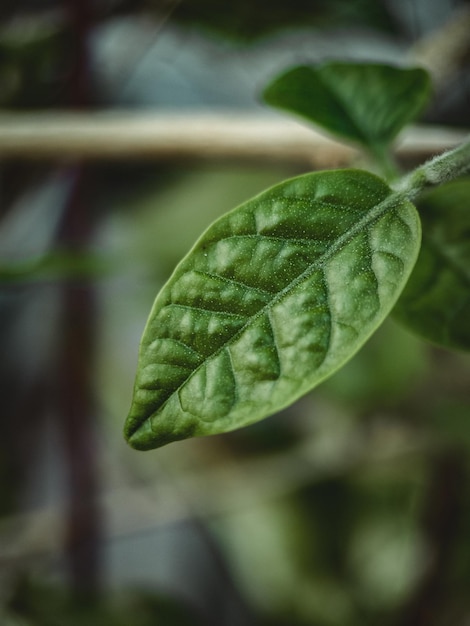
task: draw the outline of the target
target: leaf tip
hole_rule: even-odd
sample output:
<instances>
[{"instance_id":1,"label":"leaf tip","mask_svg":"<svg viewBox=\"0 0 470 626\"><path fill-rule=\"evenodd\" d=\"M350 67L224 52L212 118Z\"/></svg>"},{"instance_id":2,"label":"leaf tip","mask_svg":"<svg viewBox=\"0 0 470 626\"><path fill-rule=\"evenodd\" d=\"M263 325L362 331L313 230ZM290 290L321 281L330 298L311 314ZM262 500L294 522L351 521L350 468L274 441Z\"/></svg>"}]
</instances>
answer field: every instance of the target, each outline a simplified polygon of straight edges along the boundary
<instances>
[{"instance_id":1,"label":"leaf tip","mask_svg":"<svg viewBox=\"0 0 470 626\"><path fill-rule=\"evenodd\" d=\"M134 408L132 408L126 420L124 428L124 438L133 449L140 451L146 451L162 447L170 443L190 438L195 436L195 427L185 423L175 424L173 420L167 421L161 418L158 423L156 428L150 416L144 419L137 417Z\"/></svg>"}]
</instances>

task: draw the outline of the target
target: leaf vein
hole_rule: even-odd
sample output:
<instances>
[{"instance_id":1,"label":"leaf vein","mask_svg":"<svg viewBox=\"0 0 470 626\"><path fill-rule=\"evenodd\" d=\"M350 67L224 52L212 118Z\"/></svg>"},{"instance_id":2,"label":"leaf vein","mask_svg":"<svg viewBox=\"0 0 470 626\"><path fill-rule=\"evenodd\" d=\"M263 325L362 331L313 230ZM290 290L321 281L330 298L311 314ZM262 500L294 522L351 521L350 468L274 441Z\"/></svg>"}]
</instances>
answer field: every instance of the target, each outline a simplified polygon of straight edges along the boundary
<instances>
[{"instance_id":1,"label":"leaf vein","mask_svg":"<svg viewBox=\"0 0 470 626\"><path fill-rule=\"evenodd\" d=\"M180 340L172 337L160 337L148 344L148 348L151 348L154 343L161 340L165 340L170 341L177 344L181 346L196 356L199 360L203 360L205 357L191 346Z\"/></svg>"},{"instance_id":2,"label":"leaf vein","mask_svg":"<svg viewBox=\"0 0 470 626\"><path fill-rule=\"evenodd\" d=\"M233 382L233 392L234 396L232 406L237 403L239 398L239 394L236 376L235 371L235 367L233 361L232 355L228 345L225 345L224 348L228 356L228 359L230 366Z\"/></svg>"},{"instance_id":3,"label":"leaf vein","mask_svg":"<svg viewBox=\"0 0 470 626\"><path fill-rule=\"evenodd\" d=\"M332 311L330 291L331 291L328 282L326 274L326 269L324 265L319 268L321 273L320 276L321 283L324 289L326 302L327 302L328 320L328 335L326 339L326 345L321 363L320 362L320 366L325 360L331 347L332 333Z\"/></svg>"},{"instance_id":4,"label":"leaf vein","mask_svg":"<svg viewBox=\"0 0 470 626\"><path fill-rule=\"evenodd\" d=\"M266 296L272 297L275 293L262 288L246 284L246 283L227 277L222 276L218 274L210 272L198 270L193 270L196 274L210 278L219 280L226 283L235 285L248 290L254 291Z\"/></svg>"},{"instance_id":5,"label":"leaf vein","mask_svg":"<svg viewBox=\"0 0 470 626\"><path fill-rule=\"evenodd\" d=\"M276 333L272 319L270 309L267 309L266 315L271 331L273 340L273 344L279 372L278 378L282 377L282 372L283 368L280 354L276 339Z\"/></svg>"},{"instance_id":6,"label":"leaf vein","mask_svg":"<svg viewBox=\"0 0 470 626\"><path fill-rule=\"evenodd\" d=\"M202 307L195 306L187 304L170 302L163 308L169 308L169 307L182 309L196 312L227 316L241 319L246 320L247 316L231 312L227 312L222 310L217 310L209 309Z\"/></svg>"},{"instance_id":7,"label":"leaf vein","mask_svg":"<svg viewBox=\"0 0 470 626\"><path fill-rule=\"evenodd\" d=\"M260 233L254 234L233 235L225 238L220 241L225 241L235 239L261 239L273 241L277 241L284 244L287 243L297 243L301 245L308 245L314 243L321 243L323 240L316 237L307 238L295 237L283 237L279 235L267 235Z\"/></svg>"},{"instance_id":8,"label":"leaf vein","mask_svg":"<svg viewBox=\"0 0 470 626\"><path fill-rule=\"evenodd\" d=\"M426 239L426 243L435 255L448 266L449 269L465 284L470 288L470 272L465 272L465 267L460 265L452 256L448 254L443 246L437 241L431 237Z\"/></svg>"}]
</instances>

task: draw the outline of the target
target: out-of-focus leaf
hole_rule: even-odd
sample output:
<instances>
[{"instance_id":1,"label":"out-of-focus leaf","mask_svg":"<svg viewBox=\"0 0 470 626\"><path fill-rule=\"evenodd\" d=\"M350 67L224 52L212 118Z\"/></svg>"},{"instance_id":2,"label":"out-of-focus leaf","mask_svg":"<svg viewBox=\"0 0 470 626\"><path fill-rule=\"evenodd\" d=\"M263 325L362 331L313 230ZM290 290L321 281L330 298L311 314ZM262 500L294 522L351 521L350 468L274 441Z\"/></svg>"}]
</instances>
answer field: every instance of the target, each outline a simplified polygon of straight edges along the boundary
<instances>
[{"instance_id":1,"label":"out-of-focus leaf","mask_svg":"<svg viewBox=\"0 0 470 626\"><path fill-rule=\"evenodd\" d=\"M3 626L130 626L201 626L200 616L182 598L137 591L102 596L98 598L82 597L77 601L64 587L47 585L30 580L21 580L9 602L8 622L0 622Z\"/></svg>"},{"instance_id":2,"label":"out-of-focus leaf","mask_svg":"<svg viewBox=\"0 0 470 626\"><path fill-rule=\"evenodd\" d=\"M378 406L382 408L401 401L405 395L415 388L417 380L424 374L427 362L427 348L418 337L411 336L401 325L387 320L353 359L326 381L322 387L322 393L336 402L340 402L350 411L368 412L373 413Z\"/></svg>"},{"instance_id":3,"label":"out-of-focus leaf","mask_svg":"<svg viewBox=\"0 0 470 626\"><path fill-rule=\"evenodd\" d=\"M67 75L64 69L70 54L68 49L64 26L60 19L60 13L45 13L23 12L13 19L7 20L0 27L0 106L27 108L46 106L57 103L63 81Z\"/></svg>"},{"instance_id":4,"label":"out-of-focus leaf","mask_svg":"<svg viewBox=\"0 0 470 626\"><path fill-rule=\"evenodd\" d=\"M283 0L259 0L255 3L250 0L240 0L235 3L221 3L217 0L194 0L190 2L182 2L177 6L172 14L173 21L214 31L223 36L246 41L278 31L295 28L336 28L353 24L388 31L396 31L397 25L386 5L375 0L302 0L294 0L288 3ZM151 0L157 11L161 12L161 1Z\"/></svg>"},{"instance_id":5,"label":"out-of-focus leaf","mask_svg":"<svg viewBox=\"0 0 470 626\"><path fill-rule=\"evenodd\" d=\"M418 68L406 69L383 64L336 62L330 62L315 66L299 66L291 69L274 79L265 89L263 95L265 101L272 106L294 113L344 139L358 143L375 152L388 145L403 127L417 116L427 102L430 92L430 79L426 71Z\"/></svg>"},{"instance_id":6,"label":"out-of-focus leaf","mask_svg":"<svg viewBox=\"0 0 470 626\"><path fill-rule=\"evenodd\" d=\"M13 614L0 611L0 624L3 626L36 626L36 624L22 617Z\"/></svg>"},{"instance_id":7,"label":"out-of-focus leaf","mask_svg":"<svg viewBox=\"0 0 470 626\"><path fill-rule=\"evenodd\" d=\"M417 256L420 239L419 217L413 205L400 199L381 179L365 171L341 170L303 175L276 185L214 222L180 264L155 301L142 340L132 407L125 426L125 437L137 449L151 449L182 438L225 432L258 421L292 403L348 361L386 317L405 284Z\"/></svg>"},{"instance_id":8,"label":"out-of-focus leaf","mask_svg":"<svg viewBox=\"0 0 470 626\"><path fill-rule=\"evenodd\" d=\"M110 265L106 263L102 259L90 254L50 253L37 258L14 262L0 262L0 283L11 283L78 278L87 278L101 276L110 271Z\"/></svg>"},{"instance_id":9,"label":"out-of-focus leaf","mask_svg":"<svg viewBox=\"0 0 470 626\"><path fill-rule=\"evenodd\" d=\"M421 336L445 347L470 350L470 177L446 184L429 192L420 200L419 205L423 223L423 241L418 260L407 285L394 310L394 316L412 330Z\"/></svg>"}]
</instances>

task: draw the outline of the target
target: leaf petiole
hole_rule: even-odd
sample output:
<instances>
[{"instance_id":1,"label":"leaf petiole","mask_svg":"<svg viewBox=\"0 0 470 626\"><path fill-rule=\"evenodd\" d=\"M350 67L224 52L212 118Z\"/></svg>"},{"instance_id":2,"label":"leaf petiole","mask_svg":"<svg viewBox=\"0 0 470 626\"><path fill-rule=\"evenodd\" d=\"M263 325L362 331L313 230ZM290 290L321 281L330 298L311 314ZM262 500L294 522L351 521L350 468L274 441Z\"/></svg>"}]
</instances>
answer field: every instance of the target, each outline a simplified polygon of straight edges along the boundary
<instances>
[{"instance_id":1,"label":"leaf petiole","mask_svg":"<svg viewBox=\"0 0 470 626\"><path fill-rule=\"evenodd\" d=\"M369 152L374 161L377 163L381 175L388 181L393 181L400 177L401 173L387 145L373 144L369 148Z\"/></svg>"},{"instance_id":2,"label":"leaf petiole","mask_svg":"<svg viewBox=\"0 0 470 626\"><path fill-rule=\"evenodd\" d=\"M398 181L393 187L397 192L405 194L408 199L412 201L426 188L436 186L455 179L470 170L470 138L455 148L437 156L415 169L409 174Z\"/></svg>"}]
</instances>

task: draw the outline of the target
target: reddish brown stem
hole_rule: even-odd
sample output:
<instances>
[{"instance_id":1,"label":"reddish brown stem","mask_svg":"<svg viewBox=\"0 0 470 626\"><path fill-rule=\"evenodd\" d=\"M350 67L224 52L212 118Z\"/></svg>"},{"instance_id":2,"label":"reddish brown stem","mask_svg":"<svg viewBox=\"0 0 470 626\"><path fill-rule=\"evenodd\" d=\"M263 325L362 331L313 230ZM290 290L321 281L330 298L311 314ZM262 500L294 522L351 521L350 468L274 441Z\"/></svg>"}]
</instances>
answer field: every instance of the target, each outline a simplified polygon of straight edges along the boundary
<instances>
[{"instance_id":1,"label":"reddish brown stem","mask_svg":"<svg viewBox=\"0 0 470 626\"><path fill-rule=\"evenodd\" d=\"M98 503L98 468L93 371L95 353L96 301L94 290L89 282L69 280L62 286L62 305L61 340L59 359L59 390L60 414L68 481L69 494L66 522L65 552L71 588L75 595L97 596L101 585L101 550L102 528ZM91 0L66 0L70 27L72 51L67 99L72 108L82 108L90 105L92 98L88 41L92 20L92 9ZM86 253L88 249L93 227L93 221L84 193L86 171L82 165L77 165L73 174L74 179L63 221L58 237L58 244L69 252Z\"/></svg>"},{"instance_id":2,"label":"reddish brown stem","mask_svg":"<svg viewBox=\"0 0 470 626\"><path fill-rule=\"evenodd\" d=\"M98 475L93 368L95 354L96 306L95 294L92 286L86 282L68 281L62 286L62 306L61 339L59 362L60 415L68 477L69 497L66 524L66 554L72 589L80 593L96 594L100 586L100 565L101 521L97 501ZM84 170L78 168L59 240L68 250L85 252L91 229L83 201Z\"/></svg>"},{"instance_id":3,"label":"reddish brown stem","mask_svg":"<svg viewBox=\"0 0 470 626\"><path fill-rule=\"evenodd\" d=\"M462 495L465 491L465 462L461 451L450 449L439 456L433 462L422 524L424 534L429 547L432 552L428 568L420 584L406 606L399 621L400 626L433 626L441 623L442 610L446 603L446 596L449 580L448 575L455 555L458 539L459 522L462 510Z\"/></svg>"}]
</instances>

